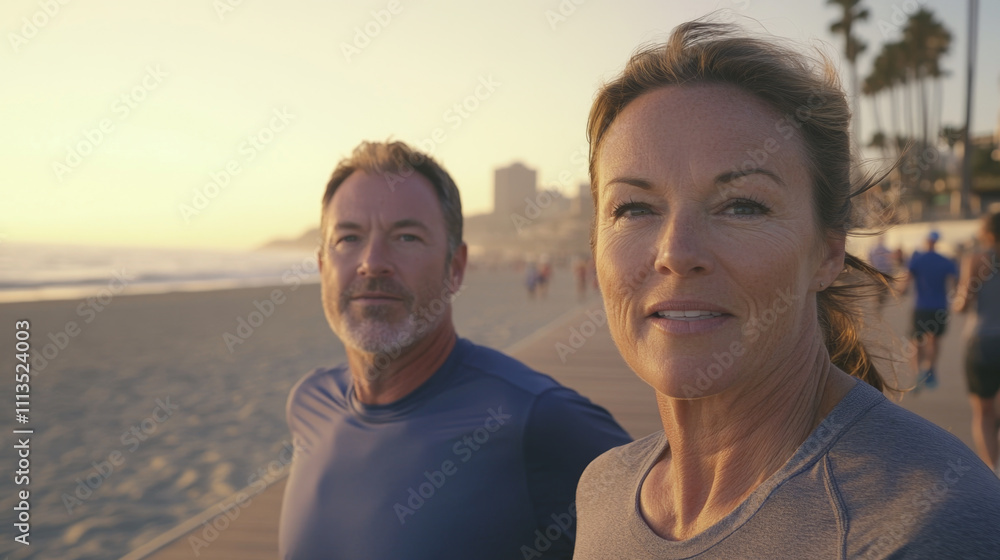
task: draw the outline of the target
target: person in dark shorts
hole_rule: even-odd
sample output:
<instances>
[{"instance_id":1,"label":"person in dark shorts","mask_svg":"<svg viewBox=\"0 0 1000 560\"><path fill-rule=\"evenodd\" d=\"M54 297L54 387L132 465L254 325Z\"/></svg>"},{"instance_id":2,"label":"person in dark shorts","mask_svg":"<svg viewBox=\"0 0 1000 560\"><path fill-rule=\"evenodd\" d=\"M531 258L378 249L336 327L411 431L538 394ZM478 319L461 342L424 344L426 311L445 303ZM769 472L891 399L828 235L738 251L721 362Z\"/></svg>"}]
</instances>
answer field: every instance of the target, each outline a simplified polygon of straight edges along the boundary
<instances>
[{"instance_id":1,"label":"person in dark shorts","mask_svg":"<svg viewBox=\"0 0 1000 560\"><path fill-rule=\"evenodd\" d=\"M938 382L935 370L938 356L939 340L946 332L948 320L948 292L959 272L954 262L935 251L936 242L941 238L937 231L931 231L927 238L925 252L915 252L910 261L908 283L914 283L916 290L916 302L913 318L913 336L917 345L917 353L918 387L936 388Z\"/></svg>"},{"instance_id":2,"label":"person in dark shorts","mask_svg":"<svg viewBox=\"0 0 1000 560\"><path fill-rule=\"evenodd\" d=\"M1000 230L1000 213L995 213L986 217L980 235L983 251L970 253L963 259L959 286L954 305L956 311L962 312L972 309L976 314L969 323L971 332L966 351L966 376L973 414L972 425L973 439L977 453L995 472L1000 466L998 459L998 424L996 396L1000 390L1000 281L997 277Z\"/></svg>"}]
</instances>

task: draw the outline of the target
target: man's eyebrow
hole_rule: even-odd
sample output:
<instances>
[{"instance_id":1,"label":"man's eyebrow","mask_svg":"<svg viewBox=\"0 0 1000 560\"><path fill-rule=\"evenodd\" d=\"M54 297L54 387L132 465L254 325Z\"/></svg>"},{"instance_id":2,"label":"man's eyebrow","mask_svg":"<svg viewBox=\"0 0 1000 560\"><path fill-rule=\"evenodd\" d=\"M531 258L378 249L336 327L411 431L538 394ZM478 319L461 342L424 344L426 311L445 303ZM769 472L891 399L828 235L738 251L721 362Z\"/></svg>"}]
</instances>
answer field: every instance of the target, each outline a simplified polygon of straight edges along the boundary
<instances>
[{"instance_id":1,"label":"man's eyebrow","mask_svg":"<svg viewBox=\"0 0 1000 560\"><path fill-rule=\"evenodd\" d=\"M785 182L775 173L766 169L760 168L751 168L722 173L716 177L715 181L717 184L728 183L749 175L758 174L764 175L771 178L776 183L782 186L785 186Z\"/></svg>"},{"instance_id":2,"label":"man's eyebrow","mask_svg":"<svg viewBox=\"0 0 1000 560\"><path fill-rule=\"evenodd\" d=\"M644 190L650 190L654 187L649 181L634 177L629 177L616 177L610 180L605 183L605 186L616 183L621 183L631 185Z\"/></svg>"},{"instance_id":3,"label":"man's eyebrow","mask_svg":"<svg viewBox=\"0 0 1000 560\"><path fill-rule=\"evenodd\" d=\"M399 229L403 228L412 227L419 228L424 230L429 231L429 229L424 223L419 220L415 219L405 219L394 222L391 229Z\"/></svg>"},{"instance_id":4,"label":"man's eyebrow","mask_svg":"<svg viewBox=\"0 0 1000 560\"><path fill-rule=\"evenodd\" d=\"M414 227L426 230L430 230L422 221L415 219L404 219L395 222L391 225L391 229L397 229L409 227ZM361 230L364 228L359 224L354 222L344 221L335 223L334 228L336 230Z\"/></svg>"}]
</instances>

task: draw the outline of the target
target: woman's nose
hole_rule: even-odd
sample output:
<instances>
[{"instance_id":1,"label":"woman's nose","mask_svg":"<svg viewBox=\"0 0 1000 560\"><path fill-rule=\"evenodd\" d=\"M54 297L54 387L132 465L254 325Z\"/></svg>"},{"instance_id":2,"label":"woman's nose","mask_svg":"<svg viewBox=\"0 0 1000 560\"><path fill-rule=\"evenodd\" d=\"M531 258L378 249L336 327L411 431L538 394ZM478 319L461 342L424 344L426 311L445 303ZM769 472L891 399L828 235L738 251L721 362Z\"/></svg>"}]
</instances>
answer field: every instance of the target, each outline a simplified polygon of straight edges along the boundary
<instances>
[{"instance_id":1,"label":"woman's nose","mask_svg":"<svg viewBox=\"0 0 1000 560\"><path fill-rule=\"evenodd\" d=\"M655 270L662 274L676 274L682 277L709 273L712 269L711 256L708 245L710 234L706 220L696 212L677 208L665 216L662 228L657 239L657 253L654 263Z\"/></svg>"}]
</instances>

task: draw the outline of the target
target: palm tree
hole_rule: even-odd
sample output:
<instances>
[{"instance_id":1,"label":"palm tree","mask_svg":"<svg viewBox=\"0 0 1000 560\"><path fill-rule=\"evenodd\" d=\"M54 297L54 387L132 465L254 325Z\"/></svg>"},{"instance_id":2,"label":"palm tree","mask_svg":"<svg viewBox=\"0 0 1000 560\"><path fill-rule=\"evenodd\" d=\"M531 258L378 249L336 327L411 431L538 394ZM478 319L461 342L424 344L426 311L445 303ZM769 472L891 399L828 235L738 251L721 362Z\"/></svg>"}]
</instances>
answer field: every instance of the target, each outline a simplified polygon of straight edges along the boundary
<instances>
[{"instance_id":1,"label":"palm tree","mask_svg":"<svg viewBox=\"0 0 1000 560\"><path fill-rule=\"evenodd\" d=\"M880 130L874 133L868 147L879 148L882 153L884 158L887 147L887 139L885 133Z\"/></svg>"},{"instance_id":2,"label":"palm tree","mask_svg":"<svg viewBox=\"0 0 1000 560\"><path fill-rule=\"evenodd\" d=\"M842 13L841 19L833 22L830 26L831 33L844 35L844 54L851 68L852 108L854 119L854 129L856 139L860 133L860 112L859 107L860 99L856 60L858 55L866 49L866 44L852 33L855 22L867 20L869 14L868 10L860 6L861 0L827 0L827 4L840 6Z\"/></svg>"},{"instance_id":3,"label":"palm tree","mask_svg":"<svg viewBox=\"0 0 1000 560\"><path fill-rule=\"evenodd\" d=\"M892 141L890 145L893 149L894 155L898 155L906 141L902 139L908 135L902 130L899 115L900 105L896 94L898 90L906 101L908 92L907 87L909 79L906 69L907 62L906 49L900 42L886 43L874 61L872 72L865 80L865 95L872 95L876 104L876 116L877 114L877 95L884 91L889 101L890 128L888 136ZM911 122L904 110L904 118L906 123Z\"/></svg>"},{"instance_id":4,"label":"palm tree","mask_svg":"<svg viewBox=\"0 0 1000 560\"><path fill-rule=\"evenodd\" d=\"M949 152L952 157L954 156L954 146L958 143L962 141L965 129L958 127L947 125L942 127L939 133L940 138L945 141L949 148Z\"/></svg>"},{"instance_id":5,"label":"palm tree","mask_svg":"<svg viewBox=\"0 0 1000 560\"><path fill-rule=\"evenodd\" d=\"M884 77L884 73L878 68L879 64L879 60L877 57L872 73L866 77L862 86L862 93L867 96L871 97L875 120L876 125L876 129L869 147L879 147L883 157L886 157L887 146L886 137L881 120L879 102L880 94L888 89Z\"/></svg>"},{"instance_id":6,"label":"palm tree","mask_svg":"<svg viewBox=\"0 0 1000 560\"><path fill-rule=\"evenodd\" d=\"M918 88L920 106L921 140L925 144L929 141L929 120L926 84L927 80L940 78L943 74L940 67L940 59L949 49L952 35L935 17L933 13L923 8L910 16L903 31L903 42L910 54L910 70Z\"/></svg>"}]
</instances>

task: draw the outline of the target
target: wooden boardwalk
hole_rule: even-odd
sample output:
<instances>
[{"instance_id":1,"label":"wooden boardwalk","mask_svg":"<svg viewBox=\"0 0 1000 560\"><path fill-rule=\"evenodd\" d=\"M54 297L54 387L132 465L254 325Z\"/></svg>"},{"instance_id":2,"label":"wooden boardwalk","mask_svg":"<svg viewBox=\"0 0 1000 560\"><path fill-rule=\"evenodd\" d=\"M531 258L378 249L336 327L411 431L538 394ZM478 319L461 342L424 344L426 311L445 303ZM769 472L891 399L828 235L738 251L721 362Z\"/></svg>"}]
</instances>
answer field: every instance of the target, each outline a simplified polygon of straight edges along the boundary
<instances>
[{"instance_id":1,"label":"wooden boardwalk","mask_svg":"<svg viewBox=\"0 0 1000 560\"><path fill-rule=\"evenodd\" d=\"M633 437L638 438L661 429L652 389L635 376L619 356L606 325L598 325L604 313L598 300L560 317L534 335L514 345L506 351L539 371L545 372L606 408ZM172 560L205 559L272 560L278 556L277 542L278 522L285 483L283 474L258 495L250 496L233 521L229 521L219 507L212 508L126 556L122 560ZM960 366L964 349L962 330L964 318L958 317L944 340L940 371L941 385L936 391L904 396L901 404L946 428L971 446L970 413ZM911 304L907 299L890 305L885 311L887 321L898 333L904 333ZM212 523L220 530L205 529Z\"/></svg>"},{"instance_id":2,"label":"wooden boardwalk","mask_svg":"<svg viewBox=\"0 0 1000 560\"><path fill-rule=\"evenodd\" d=\"M652 390L632 373L621 359L612 342L606 325L597 325L604 312L596 299L591 304L563 315L535 334L509 348L507 352L534 368L550 375L608 409L633 437L640 437L660 429ZM231 522L217 505L126 556L122 560L150 559L155 560L272 560L278 557L277 541L278 522L285 483L285 478L279 478L259 494L250 497ZM573 351L562 360L556 346L561 343ZM585 333L571 341L572 329ZM237 500L235 496L224 502L230 504ZM573 348L580 340L585 342L578 348ZM212 523L219 529L208 528Z\"/></svg>"}]
</instances>

